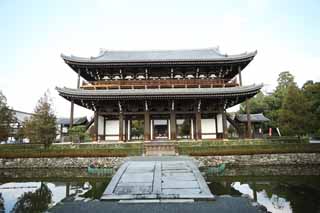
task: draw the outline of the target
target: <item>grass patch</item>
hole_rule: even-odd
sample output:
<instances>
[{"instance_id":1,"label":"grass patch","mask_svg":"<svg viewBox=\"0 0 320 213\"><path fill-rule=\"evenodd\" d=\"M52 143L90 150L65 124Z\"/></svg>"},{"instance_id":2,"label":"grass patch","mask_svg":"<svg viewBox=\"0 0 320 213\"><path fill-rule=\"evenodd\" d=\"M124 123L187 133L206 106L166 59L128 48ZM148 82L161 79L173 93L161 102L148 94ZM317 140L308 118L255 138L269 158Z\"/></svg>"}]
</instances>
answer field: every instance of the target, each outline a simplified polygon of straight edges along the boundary
<instances>
[{"instance_id":1,"label":"grass patch","mask_svg":"<svg viewBox=\"0 0 320 213\"><path fill-rule=\"evenodd\" d=\"M51 145L49 148L45 149L43 145L39 144L32 144L0 145L0 158L34 158L67 157L124 157L129 156L142 155L143 151L143 144L126 144L119 144L71 144L55 145Z\"/></svg>"}]
</instances>

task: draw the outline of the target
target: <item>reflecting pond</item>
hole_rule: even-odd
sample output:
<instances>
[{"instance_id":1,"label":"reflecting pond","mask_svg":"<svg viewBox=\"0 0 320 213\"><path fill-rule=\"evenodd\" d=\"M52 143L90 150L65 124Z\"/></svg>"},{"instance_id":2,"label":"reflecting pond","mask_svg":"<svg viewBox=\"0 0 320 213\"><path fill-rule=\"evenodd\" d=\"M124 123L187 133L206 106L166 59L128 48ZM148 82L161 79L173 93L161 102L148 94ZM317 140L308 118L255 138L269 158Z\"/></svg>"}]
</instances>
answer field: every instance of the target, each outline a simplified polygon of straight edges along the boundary
<instances>
[{"instance_id":1,"label":"reflecting pond","mask_svg":"<svg viewBox=\"0 0 320 213\"><path fill-rule=\"evenodd\" d=\"M253 200L263 205L271 212L294 212L298 213L307 212L320 212L320 166L287 166L251 167L227 167L222 174L211 175L206 173L206 168L202 168L203 173L213 194L218 195L241 196L245 195L249 197ZM45 169L29 170L20 169L18 170L0 170L0 212L42 212L61 201L86 200L99 199L111 179L111 176L92 175L87 173L85 169Z\"/></svg>"}]
</instances>

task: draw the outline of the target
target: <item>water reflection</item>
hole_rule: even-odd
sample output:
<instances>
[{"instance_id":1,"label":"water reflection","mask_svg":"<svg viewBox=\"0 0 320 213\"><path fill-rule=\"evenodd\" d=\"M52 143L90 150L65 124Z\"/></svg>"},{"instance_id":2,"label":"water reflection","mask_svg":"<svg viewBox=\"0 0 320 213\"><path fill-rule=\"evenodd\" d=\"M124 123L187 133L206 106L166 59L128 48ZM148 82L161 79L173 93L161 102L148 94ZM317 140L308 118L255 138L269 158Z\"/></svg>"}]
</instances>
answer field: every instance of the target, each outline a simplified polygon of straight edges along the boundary
<instances>
[{"instance_id":1,"label":"water reflection","mask_svg":"<svg viewBox=\"0 0 320 213\"><path fill-rule=\"evenodd\" d=\"M320 176L316 175L311 175L310 176L310 171L306 171L309 175L302 175L295 174L279 175L270 173L269 175L247 175L253 172L238 171L244 175L230 175L227 170L225 174L216 176L208 176L209 187L215 195L227 195L236 196L247 195L253 200L265 206L270 212L277 213L291 213L320 212ZM319 171L319 167L310 169L317 169L313 171ZM232 171L233 174L237 174L237 171Z\"/></svg>"},{"instance_id":2,"label":"water reflection","mask_svg":"<svg viewBox=\"0 0 320 213\"><path fill-rule=\"evenodd\" d=\"M49 208L57 203L66 199L70 200L93 199L99 199L107 186L110 179L109 177L104 177L106 178L102 178L90 180L90 178L82 180L78 182L64 182L60 180L57 182L13 182L5 183L0 185L0 212L16 212L20 213L21 212L25 213L32 212L43 212Z\"/></svg>"},{"instance_id":3,"label":"water reflection","mask_svg":"<svg viewBox=\"0 0 320 213\"><path fill-rule=\"evenodd\" d=\"M52 201L52 193L51 191L46 184L41 182L40 187L33 192L31 191L23 193L20 197L18 197L17 201L11 211L11 212L22 213L42 212L48 209L49 205Z\"/></svg>"}]
</instances>

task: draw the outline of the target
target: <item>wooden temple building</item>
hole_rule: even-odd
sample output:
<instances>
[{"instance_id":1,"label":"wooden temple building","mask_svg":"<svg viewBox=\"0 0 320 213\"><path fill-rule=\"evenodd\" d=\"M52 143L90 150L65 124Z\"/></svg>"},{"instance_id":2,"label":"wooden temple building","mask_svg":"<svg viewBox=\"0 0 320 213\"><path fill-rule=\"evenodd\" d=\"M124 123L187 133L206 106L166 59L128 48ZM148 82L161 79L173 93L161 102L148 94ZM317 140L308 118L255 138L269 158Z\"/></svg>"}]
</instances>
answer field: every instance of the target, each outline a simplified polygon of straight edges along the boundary
<instances>
[{"instance_id":1,"label":"wooden temple building","mask_svg":"<svg viewBox=\"0 0 320 213\"><path fill-rule=\"evenodd\" d=\"M191 139L193 140L227 138L227 130L226 109L245 101L258 93L263 85L252 85L242 86L242 70L253 60L257 52L244 53L235 55L222 54L217 47L206 49L180 50L140 51L101 51L97 57L86 58L62 55L63 60L78 74L77 89L67 88L56 88L60 95L71 102L71 108L70 123L73 124L73 103L95 111L94 123L97 140L108 141L128 141L138 139L145 141ZM85 79L80 86L80 78ZM250 125L250 118L247 124Z\"/></svg>"}]
</instances>

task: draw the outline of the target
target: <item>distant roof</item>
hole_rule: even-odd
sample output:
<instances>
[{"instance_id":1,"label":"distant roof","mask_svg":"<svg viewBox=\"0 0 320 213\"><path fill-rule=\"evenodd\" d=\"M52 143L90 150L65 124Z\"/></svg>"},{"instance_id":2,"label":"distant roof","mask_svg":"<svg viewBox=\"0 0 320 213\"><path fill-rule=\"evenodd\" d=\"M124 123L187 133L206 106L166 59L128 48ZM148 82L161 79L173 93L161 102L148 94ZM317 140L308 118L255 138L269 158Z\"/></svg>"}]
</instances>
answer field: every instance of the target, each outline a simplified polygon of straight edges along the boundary
<instances>
[{"instance_id":1,"label":"distant roof","mask_svg":"<svg viewBox=\"0 0 320 213\"><path fill-rule=\"evenodd\" d=\"M74 118L73 120L73 124L76 125L85 125L88 121L86 116L82 117ZM61 125L70 125L70 118L57 118L57 123Z\"/></svg>"},{"instance_id":2,"label":"distant roof","mask_svg":"<svg viewBox=\"0 0 320 213\"><path fill-rule=\"evenodd\" d=\"M30 113L17 110L12 110L13 113L18 122L18 123L22 123L23 122L27 119L33 115L33 113Z\"/></svg>"},{"instance_id":3,"label":"distant roof","mask_svg":"<svg viewBox=\"0 0 320 213\"><path fill-rule=\"evenodd\" d=\"M262 114L264 113L261 113L257 114L250 114L250 118L251 122L266 122L271 120L269 119ZM247 122L247 114L237 114L236 117L236 119L240 122Z\"/></svg>"},{"instance_id":4,"label":"distant roof","mask_svg":"<svg viewBox=\"0 0 320 213\"><path fill-rule=\"evenodd\" d=\"M257 51L252 52L232 55L224 54L220 52L218 47L215 48L199 49L171 50L151 50L129 51L119 51L105 50L101 51L97 57L91 57L89 58L73 56L74 55L68 56L61 54L62 59L69 61L84 62L110 63L113 62L154 62L187 61L226 61L230 60L243 59L256 56Z\"/></svg>"}]
</instances>

